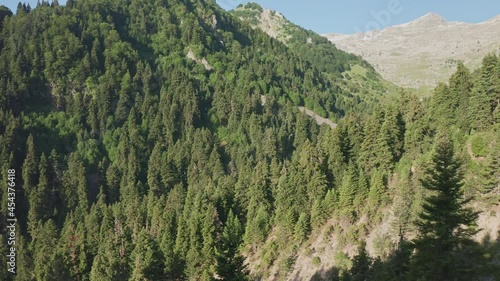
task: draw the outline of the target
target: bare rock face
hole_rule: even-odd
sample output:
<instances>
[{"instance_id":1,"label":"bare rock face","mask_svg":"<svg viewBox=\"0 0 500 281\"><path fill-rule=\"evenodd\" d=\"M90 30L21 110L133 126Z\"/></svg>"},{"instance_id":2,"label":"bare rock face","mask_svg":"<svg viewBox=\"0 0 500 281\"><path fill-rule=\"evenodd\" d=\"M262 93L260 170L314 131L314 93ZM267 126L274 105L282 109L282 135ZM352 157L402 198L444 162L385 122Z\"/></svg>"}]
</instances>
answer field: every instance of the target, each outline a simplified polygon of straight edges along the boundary
<instances>
[{"instance_id":1,"label":"bare rock face","mask_svg":"<svg viewBox=\"0 0 500 281\"><path fill-rule=\"evenodd\" d=\"M439 82L445 82L455 69L456 62L461 60L471 69L479 67L484 56L491 52L498 52L500 45L500 15L483 23L473 24L458 22L448 22L437 14L430 13L411 22L391 27L378 31L373 31L349 35L341 34L328 34L324 35L340 49L349 52L360 55L374 66L377 71L386 79L400 86L416 88L432 88Z\"/></svg>"},{"instance_id":2,"label":"bare rock face","mask_svg":"<svg viewBox=\"0 0 500 281\"><path fill-rule=\"evenodd\" d=\"M248 21L253 28L257 28L265 32L270 36L279 40L286 44L288 36L284 34L284 30L286 26L290 25L290 23L281 13L260 7L257 9L246 8L245 6L241 6L236 9L236 11L249 11L253 12L253 16L246 18L240 17L240 19Z\"/></svg>"}]
</instances>

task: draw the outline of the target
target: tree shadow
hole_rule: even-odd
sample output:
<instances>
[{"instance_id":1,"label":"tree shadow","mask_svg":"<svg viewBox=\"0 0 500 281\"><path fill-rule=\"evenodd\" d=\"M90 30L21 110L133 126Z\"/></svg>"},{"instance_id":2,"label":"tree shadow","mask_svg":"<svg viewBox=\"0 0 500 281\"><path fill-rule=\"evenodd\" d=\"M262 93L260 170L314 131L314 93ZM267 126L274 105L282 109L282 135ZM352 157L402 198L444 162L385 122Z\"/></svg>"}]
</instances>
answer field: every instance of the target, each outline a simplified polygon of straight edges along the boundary
<instances>
[{"instance_id":1,"label":"tree shadow","mask_svg":"<svg viewBox=\"0 0 500 281\"><path fill-rule=\"evenodd\" d=\"M358 255L351 258L352 266L350 270L342 270L335 267L319 269L308 281L402 281L423 280L413 268L415 261L413 260L414 252L412 242L404 241L398 249L392 252L388 257L383 259L379 257L374 258L366 255L366 251L360 247ZM468 244L462 249L456 250L456 256L461 260L461 264L472 264L471 270L465 273L474 275L473 279L457 279L460 280L467 280L490 281L500 280L500 229L496 238L492 238L489 234L484 237L481 242L477 242Z\"/></svg>"},{"instance_id":2,"label":"tree shadow","mask_svg":"<svg viewBox=\"0 0 500 281\"><path fill-rule=\"evenodd\" d=\"M310 281L314 281L331 280L335 280L340 274L340 273L339 269L335 268L331 268L327 269L322 269L318 271L311 277Z\"/></svg>"}]
</instances>

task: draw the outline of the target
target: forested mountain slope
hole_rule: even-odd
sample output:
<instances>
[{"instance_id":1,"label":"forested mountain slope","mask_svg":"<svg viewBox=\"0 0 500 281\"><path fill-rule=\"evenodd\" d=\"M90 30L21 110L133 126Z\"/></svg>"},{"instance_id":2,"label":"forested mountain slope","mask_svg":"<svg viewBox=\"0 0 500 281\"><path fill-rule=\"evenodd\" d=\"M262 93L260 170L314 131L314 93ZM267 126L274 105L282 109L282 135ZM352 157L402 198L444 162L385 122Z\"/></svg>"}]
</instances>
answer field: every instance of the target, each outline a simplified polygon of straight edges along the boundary
<instances>
[{"instance_id":1,"label":"forested mountain slope","mask_svg":"<svg viewBox=\"0 0 500 281\"><path fill-rule=\"evenodd\" d=\"M302 57L306 58L323 71L334 73L339 73L349 69L353 65L361 65L372 70L374 69L365 61L360 57L340 50L323 37L309 30L304 29L287 20L283 15L276 11L265 9L256 3L241 4L236 9L231 11L231 13L254 27L262 30L271 36L288 45L292 49L300 53Z\"/></svg>"},{"instance_id":2,"label":"forested mountain slope","mask_svg":"<svg viewBox=\"0 0 500 281\"><path fill-rule=\"evenodd\" d=\"M500 59L492 54L483 59L482 68L472 74L462 63L446 84L441 84L434 90L432 99L422 100L413 95L403 93L394 103L380 104L379 110L372 114L350 112L335 130L320 135L317 146L319 157L325 157L326 185L330 187L323 199L312 204L311 211L296 219L296 225L287 227L287 217L278 219L278 225L270 234L263 246L253 248L254 254L250 258L255 273L267 280L410 280L445 280L454 276L459 280L495 280L500 278L499 268L495 266L500 259L500 165L498 116L500 96ZM432 216L425 213L437 188L454 187L457 193L453 197L464 201L462 206L472 208L479 213L477 217L464 214L443 217L432 222L455 220L465 223L471 218L473 223L464 229L450 228L457 234L470 232L467 242L445 249L438 250L432 246L446 244L445 239L419 240L426 228L421 225L449 212L447 199L434 201L436 205ZM444 138L448 144L448 156L438 154ZM429 269L434 266L449 269L447 276ZM455 175L448 175L438 169L456 167ZM308 159L300 152L302 163L311 163L312 159ZM296 240L295 245L283 241L283 237ZM431 249L423 259L419 254L429 250L426 245ZM429 187L429 175L436 176ZM451 178L454 184L440 182ZM301 199L295 197L291 202ZM296 175L296 170L289 173Z\"/></svg>"},{"instance_id":3,"label":"forested mountain slope","mask_svg":"<svg viewBox=\"0 0 500 281\"><path fill-rule=\"evenodd\" d=\"M240 19L248 23L254 28L262 30L272 37L277 39L287 45L293 53L297 54L302 58L308 61L322 72L326 73L328 78L347 92L360 100L371 102L379 100L397 92L397 87L380 76L369 63L359 56L344 51L339 49L324 37L310 30L307 30L287 20L284 16L277 11L273 11L266 9L255 3L240 4L238 7L230 12Z\"/></svg>"},{"instance_id":4,"label":"forested mountain slope","mask_svg":"<svg viewBox=\"0 0 500 281\"><path fill-rule=\"evenodd\" d=\"M359 99L349 94L329 76L296 51L224 11L212 1L172 0L75 0L64 6L42 2L34 10L20 4L15 16L6 15L0 29L0 111L1 221L5 222L12 211L17 215L16 276L0 266L0 280L308 280L315 278L330 280L364 280L368 273L372 280L392 280L403 275L415 281L428 264L419 256L412 256L409 245L398 247L408 263L394 264L394 230L401 235L400 243L412 239L420 229L416 225L424 198L433 192L424 189L418 179L425 178L430 156L444 154L443 158L453 164L457 157L463 161L464 185L461 191L476 198L471 206L480 212L479 225L489 227L481 245L472 241L465 231L460 240L470 242L469 248L481 254L476 260L473 255L451 268L472 269L461 277L493 276L498 252L498 209L498 108L500 88L500 63L497 55L486 56L481 70L472 74L461 65L448 84L438 87L432 100L421 100L404 92L390 103L366 105L378 109L371 112L357 106ZM296 108L303 105L339 122L338 127L320 126ZM1 227L1 263L6 265L9 250L6 227ZM362 253L351 261L362 241L373 259ZM5 186L9 182L15 182L15 199ZM473 215L457 219L472 227ZM388 231L376 236L374 231L383 227ZM15 201L15 210L7 203ZM422 247L416 253L426 253Z\"/></svg>"}]
</instances>

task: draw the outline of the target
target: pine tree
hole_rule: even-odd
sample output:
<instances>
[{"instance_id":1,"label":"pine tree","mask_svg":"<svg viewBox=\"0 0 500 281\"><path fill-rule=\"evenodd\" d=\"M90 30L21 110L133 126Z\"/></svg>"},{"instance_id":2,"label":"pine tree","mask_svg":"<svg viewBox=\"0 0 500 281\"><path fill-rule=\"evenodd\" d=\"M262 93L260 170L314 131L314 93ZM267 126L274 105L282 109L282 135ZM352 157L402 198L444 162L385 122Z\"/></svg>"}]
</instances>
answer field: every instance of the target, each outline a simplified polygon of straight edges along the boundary
<instances>
[{"instance_id":1,"label":"pine tree","mask_svg":"<svg viewBox=\"0 0 500 281\"><path fill-rule=\"evenodd\" d=\"M13 15L12 11L8 8L2 5L0 7L0 29L1 31L3 21L7 16L11 16Z\"/></svg>"},{"instance_id":2,"label":"pine tree","mask_svg":"<svg viewBox=\"0 0 500 281\"><path fill-rule=\"evenodd\" d=\"M217 280L232 281L240 281L249 280L248 275L244 261L244 257L240 255L238 250L242 240L243 228L238 218L233 214L232 210L230 210L219 244L216 249L216 270Z\"/></svg>"},{"instance_id":3,"label":"pine tree","mask_svg":"<svg viewBox=\"0 0 500 281\"><path fill-rule=\"evenodd\" d=\"M382 111L378 110L368 118L364 128L364 137L362 142L360 155L358 160L362 168L367 172L371 172L372 169L380 165L380 160L387 161L387 157L390 152L385 138L388 137L381 135L381 128L384 121L384 115ZM381 152L385 155L379 155L378 152Z\"/></svg>"},{"instance_id":4,"label":"pine tree","mask_svg":"<svg viewBox=\"0 0 500 281\"><path fill-rule=\"evenodd\" d=\"M492 121L492 115L491 110L490 99L488 96L483 84L474 88L469 101L470 107L468 117L471 123L471 128L477 131L483 131L487 129L491 125Z\"/></svg>"},{"instance_id":5,"label":"pine tree","mask_svg":"<svg viewBox=\"0 0 500 281\"><path fill-rule=\"evenodd\" d=\"M379 168L385 170L389 170L392 168L394 160L400 156L402 147L402 136L401 119L398 113L395 109L389 109L387 113L379 110L370 116L365 126L364 135L364 139L362 143L360 156L358 160L361 167L368 173L372 171L372 169Z\"/></svg>"},{"instance_id":6,"label":"pine tree","mask_svg":"<svg viewBox=\"0 0 500 281\"><path fill-rule=\"evenodd\" d=\"M71 277L70 280L81 280L90 273L90 251L87 240L87 232L81 216L82 211L80 208L75 217L72 213L66 216L66 220L64 224L63 229L61 232L60 245L62 246L61 253L64 258L64 266L68 271Z\"/></svg>"},{"instance_id":7,"label":"pine tree","mask_svg":"<svg viewBox=\"0 0 500 281\"><path fill-rule=\"evenodd\" d=\"M483 58L482 67L480 70L480 77L478 85L475 86L470 97L470 107L468 116L473 129L481 131L482 130L486 130L494 122L493 113L497 105L500 94L500 88L498 88L500 81L499 75L497 67L498 61L497 56L490 54Z\"/></svg>"},{"instance_id":8,"label":"pine tree","mask_svg":"<svg viewBox=\"0 0 500 281\"><path fill-rule=\"evenodd\" d=\"M313 230L314 229L320 226L324 223L328 216L327 209L325 205L324 199L314 200L312 207L311 208L311 215L310 224Z\"/></svg>"},{"instance_id":9,"label":"pine tree","mask_svg":"<svg viewBox=\"0 0 500 281\"><path fill-rule=\"evenodd\" d=\"M175 232L177 224L176 221L177 220L175 212L173 208L172 208L171 212L165 213L162 218L167 222L166 227L161 235L161 240L159 244L161 250L165 259L165 263L164 267L166 276L168 280L176 280L180 279L183 272L182 266L179 261L179 257L175 251ZM169 196L172 194L171 192ZM171 204L168 205L171 206Z\"/></svg>"},{"instance_id":10,"label":"pine tree","mask_svg":"<svg viewBox=\"0 0 500 281\"><path fill-rule=\"evenodd\" d=\"M69 157L68 165L68 169L63 173L63 199L65 206L68 210L73 210L78 206L81 211L87 211L88 207L87 183L86 172L85 168L82 161L77 153L72 153Z\"/></svg>"},{"instance_id":11,"label":"pine tree","mask_svg":"<svg viewBox=\"0 0 500 281\"><path fill-rule=\"evenodd\" d=\"M127 72L123 77L120 88L118 101L115 112L115 118L119 125L122 125L123 123L127 118L129 114L129 108L131 89L132 88L131 81L132 77L131 79L130 73Z\"/></svg>"},{"instance_id":12,"label":"pine tree","mask_svg":"<svg viewBox=\"0 0 500 281\"><path fill-rule=\"evenodd\" d=\"M410 171L406 172L401 172L398 179L399 184L394 192L393 202L391 210L392 214L395 218L391 224L393 229L393 233L398 232L403 235L409 230L412 225L411 220L411 216L414 215L412 211L412 203L414 203L415 194L414 187L410 179Z\"/></svg>"},{"instance_id":13,"label":"pine tree","mask_svg":"<svg viewBox=\"0 0 500 281\"><path fill-rule=\"evenodd\" d=\"M355 198L353 202L354 206L358 206L358 208L361 208L365 202L365 201L368 197L369 193L369 185L367 179L363 170L360 170L358 177L357 184L357 193Z\"/></svg>"},{"instance_id":14,"label":"pine tree","mask_svg":"<svg viewBox=\"0 0 500 281\"><path fill-rule=\"evenodd\" d=\"M419 231L418 237L413 241L416 249L416 254L413 259L412 272L421 280L473 280L474 264L470 264L460 256L464 248L472 244L472 236L477 233L476 222L478 214L466 206L471 200L463 198L462 185L463 176L461 172L461 163L453 156L453 144L449 141L445 139L438 141L433 157L431 167L426 170L427 176L421 180L423 187L431 193L426 197L417 227Z\"/></svg>"},{"instance_id":15,"label":"pine tree","mask_svg":"<svg viewBox=\"0 0 500 281\"><path fill-rule=\"evenodd\" d=\"M472 79L469 71L462 62L459 62L457 66L457 70L451 77L449 81L449 89L451 93L451 98L452 98L449 102L454 102L454 119L457 125L462 129L468 131L470 127L470 121L468 117L469 103L471 93L473 86Z\"/></svg>"},{"instance_id":16,"label":"pine tree","mask_svg":"<svg viewBox=\"0 0 500 281\"><path fill-rule=\"evenodd\" d=\"M302 114L297 117L296 127L294 137L294 147L298 147L308 139L310 135L309 129L310 127L310 120L303 114Z\"/></svg>"},{"instance_id":17,"label":"pine tree","mask_svg":"<svg viewBox=\"0 0 500 281\"><path fill-rule=\"evenodd\" d=\"M272 197L269 191L270 190L269 169L268 165L263 162L259 162L256 166L252 175L249 189L247 193L248 199L248 204L246 216L245 241L249 244L255 244L263 241L269 229L269 211L271 206L270 199Z\"/></svg>"},{"instance_id":18,"label":"pine tree","mask_svg":"<svg viewBox=\"0 0 500 281\"><path fill-rule=\"evenodd\" d=\"M130 256L131 260L129 265L132 269L132 273L129 279L131 281L139 281L158 280L162 278L163 272L164 258L157 244L147 232L143 229L136 239L136 246Z\"/></svg>"},{"instance_id":19,"label":"pine tree","mask_svg":"<svg viewBox=\"0 0 500 281\"><path fill-rule=\"evenodd\" d=\"M62 209L62 186L61 181L62 173L60 165L58 160L58 156L54 148L49 157L49 166L48 171L49 179L50 193L49 197L54 201L50 203L54 209L50 211L52 211L52 215L55 216L61 215L58 210ZM63 221L63 218L57 218L56 222Z\"/></svg>"},{"instance_id":20,"label":"pine tree","mask_svg":"<svg viewBox=\"0 0 500 281\"><path fill-rule=\"evenodd\" d=\"M435 89L431 103L431 109L432 117L437 121L445 125L449 126L454 124L455 118L455 113L457 106L457 99L452 95L451 91L447 85L443 83L439 83Z\"/></svg>"},{"instance_id":21,"label":"pine tree","mask_svg":"<svg viewBox=\"0 0 500 281\"><path fill-rule=\"evenodd\" d=\"M407 277L410 261L412 250L409 242L405 240L402 230L399 233L399 239L396 245L395 249L388 257L383 260L379 257L375 258L373 261L370 272L371 278L366 280L385 281L401 281L412 280Z\"/></svg>"},{"instance_id":22,"label":"pine tree","mask_svg":"<svg viewBox=\"0 0 500 281\"><path fill-rule=\"evenodd\" d=\"M491 113L496 112L498 115L498 107L500 103L500 57L490 54L483 58L481 73L480 83L479 87L480 89L488 99L488 107ZM494 119L493 121L499 121Z\"/></svg>"},{"instance_id":23,"label":"pine tree","mask_svg":"<svg viewBox=\"0 0 500 281\"><path fill-rule=\"evenodd\" d=\"M33 231L36 227L40 220L45 221L50 217L52 209L52 202L51 193L49 188L48 171L48 163L46 156L42 154L39 165L39 175L40 175L37 187L31 192L29 200L30 209L28 214L29 226L30 231L33 236Z\"/></svg>"},{"instance_id":24,"label":"pine tree","mask_svg":"<svg viewBox=\"0 0 500 281\"><path fill-rule=\"evenodd\" d=\"M265 205L261 204L259 208L254 212L252 216L248 216L246 225L244 238L246 243L251 245L260 243L264 241L270 228L270 217L267 209Z\"/></svg>"},{"instance_id":25,"label":"pine tree","mask_svg":"<svg viewBox=\"0 0 500 281\"><path fill-rule=\"evenodd\" d=\"M27 150L25 159L23 163L22 169L23 187L25 193L29 198L32 191L36 188L37 166L35 150L35 146L33 136L30 134L27 141Z\"/></svg>"},{"instance_id":26,"label":"pine tree","mask_svg":"<svg viewBox=\"0 0 500 281\"><path fill-rule=\"evenodd\" d=\"M385 120L381 128L381 134L386 136L386 141L389 147L392 154L392 162L399 160L403 152L404 126L403 118L398 110L395 107L391 106L386 110L385 116Z\"/></svg>"},{"instance_id":27,"label":"pine tree","mask_svg":"<svg viewBox=\"0 0 500 281\"><path fill-rule=\"evenodd\" d=\"M310 227L309 222L310 220L308 214L304 213L301 213L297 222L295 226L294 233L294 237L297 242L301 243L308 235L310 231Z\"/></svg>"},{"instance_id":28,"label":"pine tree","mask_svg":"<svg viewBox=\"0 0 500 281\"><path fill-rule=\"evenodd\" d=\"M25 236L20 236L16 243L16 249L17 253L16 262L16 280L36 280L33 257L33 248L31 248L29 244L24 237ZM19 231L19 229L16 230Z\"/></svg>"},{"instance_id":29,"label":"pine tree","mask_svg":"<svg viewBox=\"0 0 500 281\"><path fill-rule=\"evenodd\" d=\"M116 257L114 257L115 251L111 246L111 243L108 241L104 241L100 243L98 252L93 261L93 262L90 274L90 281L100 281L117 280L119 275L119 271L118 264Z\"/></svg>"},{"instance_id":30,"label":"pine tree","mask_svg":"<svg viewBox=\"0 0 500 281\"><path fill-rule=\"evenodd\" d=\"M161 145L160 143L156 143L153 149L148 162L147 179L150 193L151 191L154 195L159 196L165 192L165 188L161 182L161 174L162 164L161 166L162 156L161 158L162 152Z\"/></svg>"},{"instance_id":31,"label":"pine tree","mask_svg":"<svg viewBox=\"0 0 500 281\"><path fill-rule=\"evenodd\" d=\"M373 262L369 256L366 250L366 243L362 242L358 248L358 253L353 259L353 264L349 272L349 276L348 281L360 281L371 280L370 275L370 270L372 266Z\"/></svg>"},{"instance_id":32,"label":"pine tree","mask_svg":"<svg viewBox=\"0 0 500 281\"><path fill-rule=\"evenodd\" d=\"M349 167L347 172L345 173L342 181L342 185L339 190L339 206L341 210L346 211L352 211L353 204L357 194L358 184L358 174L355 166L351 163ZM357 207L359 206L354 206Z\"/></svg>"},{"instance_id":33,"label":"pine tree","mask_svg":"<svg viewBox=\"0 0 500 281\"><path fill-rule=\"evenodd\" d=\"M480 185L479 190L483 196L484 195L490 198L491 202L494 203L500 201L500 143L495 143L492 154L487 160L486 165L479 173L480 181L479 179Z\"/></svg>"},{"instance_id":34,"label":"pine tree","mask_svg":"<svg viewBox=\"0 0 500 281\"><path fill-rule=\"evenodd\" d=\"M37 280L51 280L55 281L69 278L67 270L64 265L62 256L57 246L58 238L58 233L56 226L52 220L47 221L47 222L39 224L36 230L37 234L32 244L34 249L33 257L34 255L34 267Z\"/></svg>"},{"instance_id":35,"label":"pine tree","mask_svg":"<svg viewBox=\"0 0 500 281\"><path fill-rule=\"evenodd\" d=\"M328 168L331 178L336 181L339 185L342 178L342 174L349 160L350 155L349 154L350 147L349 140L347 134L347 129L345 125L340 125L334 130L328 131L327 135L323 139L323 151L325 151L328 157L327 159L328 163Z\"/></svg>"},{"instance_id":36,"label":"pine tree","mask_svg":"<svg viewBox=\"0 0 500 281\"><path fill-rule=\"evenodd\" d=\"M366 207L371 211L376 211L380 205L384 203L386 186L385 182L384 173L378 170L374 170L371 177L370 182L370 189L368 195L368 203Z\"/></svg>"}]
</instances>

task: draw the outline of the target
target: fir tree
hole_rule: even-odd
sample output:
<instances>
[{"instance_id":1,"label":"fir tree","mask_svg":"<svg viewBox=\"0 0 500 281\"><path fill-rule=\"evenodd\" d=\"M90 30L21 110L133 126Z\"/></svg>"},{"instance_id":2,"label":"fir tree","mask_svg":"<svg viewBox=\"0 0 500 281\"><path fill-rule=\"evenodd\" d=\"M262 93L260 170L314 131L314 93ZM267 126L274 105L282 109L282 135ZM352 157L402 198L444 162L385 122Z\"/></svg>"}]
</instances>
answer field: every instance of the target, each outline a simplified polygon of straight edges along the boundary
<instances>
[{"instance_id":1,"label":"fir tree","mask_svg":"<svg viewBox=\"0 0 500 281\"><path fill-rule=\"evenodd\" d=\"M449 84L450 84L449 89L451 94L449 102L453 103L452 107L456 124L462 129L468 131L470 126L470 121L468 118L468 114L470 97L473 86L472 79L469 71L462 62L459 62L457 66L457 71L451 76Z\"/></svg>"},{"instance_id":2,"label":"fir tree","mask_svg":"<svg viewBox=\"0 0 500 281\"><path fill-rule=\"evenodd\" d=\"M138 236L137 239L136 245L130 257L130 268L132 268L132 272L129 281L139 281L158 280L162 278L163 272L164 258L156 243L147 232L143 229Z\"/></svg>"},{"instance_id":3,"label":"fir tree","mask_svg":"<svg viewBox=\"0 0 500 281\"><path fill-rule=\"evenodd\" d=\"M357 194L358 190L358 173L354 165L351 163L349 166L348 170L344 175L342 182L342 185L339 190L339 207L344 211L352 211L353 209L353 204Z\"/></svg>"},{"instance_id":4,"label":"fir tree","mask_svg":"<svg viewBox=\"0 0 500 281\"><path fill-rule=\"evenodd\" d=\"M479 190L481 193L483 195L490 198L493 203L500 201L500 147L499 143L495 143L492 150L493 150L492 155L487 159L485 167L480 171L479 176L480 177L479 184L480 182Z\"/></svg>"},{"instance_id":5,"label":"fir tree","mask_svg":"<svg viewBox=\"0 0 500 281\"><path fill-rule=\"evenodd\" d=\"M30 134L27 141L27 150L25 159L22 168L23 188L25 193L29 198L31 194L36 187L36 183L37 171L38 171L37 166L35 150L35 146L33 136Z\"/></svg>"},{"instance_id":6,"label":"fir tree","mask_svg":"<svg viewBox=\"0 0 500 281\"><path fill-rule=\"evenodd\" d=\"M480 85L474 88L469 101L470 107L468 117L471 123L471 128L477 131L483 131L490 127L492 122L492 116L490 100L484 87L484 85Z\"/></svg>"},{"instance_id":7,"label":"fir tree","mask_svg":"<svg viewBox=\"0 0 500 281\"><path fill-rule=\"evenodd\" d=\"M432 158L431 167L426 170L427 176L421 182L423 186L430 194L425 200L420 218L417 224L419 232L418 237L413 241L416 249L416 253L413 259L412 271L419 280L472 280L474 275L474 265L465 261L461 255L464 249L472 244L472 236L477 232L476 221L478 214L467 206L471 199L464 199L462 189L461 191L463 177L459 160L454 158L452 143L447 140L439 140Z\"/></svg>"},{"instance_id":8,"label":"fir tree","mask_svg":"<svg viewBox=\"0 0 500 281\"><path fill-rule=\"evenodd\" d=\"M366 243L362 242L358 248L358 253L353 259L353 264L349 272L349 278L346 280L353 281L360 281L371 280L370 272L373 262L369 256L366 250Z\"/></svg>"},{"instance_id":9,"label":"fir tree","mask_svg":"<svg viewBox=\"0 0 500 281\"><path fill-rule=\"evenodd\" d=\"M309 222L310 220L308 214L304 213L301 213L297 222L295 226L294 233L294 237L296 241L300 243L305 239L306 239L310 231L310 227Z\"/></svg>"},{"instance_id":10,"label":"fir tree","mask_svg":"<svg viewBox=\"0 0 500 281\"><path fill-rule=\"evenodd\" d=\"M386 186L384 173L378 170L374 170L371 177L370 182L370 188L367 201L368 203L366 207L371 211L375 212L384 202L385 196L385 192Z\"/></svg>"},{"instance_id":11,"label":"fir tree","mask_svg":"<svg viewBox=\"0 0 500 281\"><path fill-rule=\"evenodd\" d=\"M244 261L244 257L240 255L238 249L242 239L243 230L238 218L233 213L231 209L228 216L222 235L221 240L216 250L216 272L217 280L232 281L240 281L249 280L248 275Z\"/></svg>"},{"instance_id":12,"label":"fir tree","mask_svg":"<svg viewBox=\"0 0 500 281\"><path fill-rule=\"evenodd\" d=\"M40 160L39 169L39 173L40 175L37 187L31 192L29 200L30 208L28 216L29 221L28 225L31 233L34 234L33 231L36 227L40 220L45 221L50 217L52 209L51 205L53 202L51 197L51 193L49 188L48 171L48 162L46 157L43 153Z\"/></svg>"},{"instance_id":13,"label":"fir tree","mask_svg":"<svg viewBox=\"0 0 500 281\"><path fill-rule=\"evenodd\" d=\"M483 58L479 87L480 91L488 98L488 107L490 112L493 113L497 109L496 114L498 114L498 107L500 103L500 57L490 54ZM493 119L493 121L499 121L494 119Z\"/></svg>"}]
</instances>

